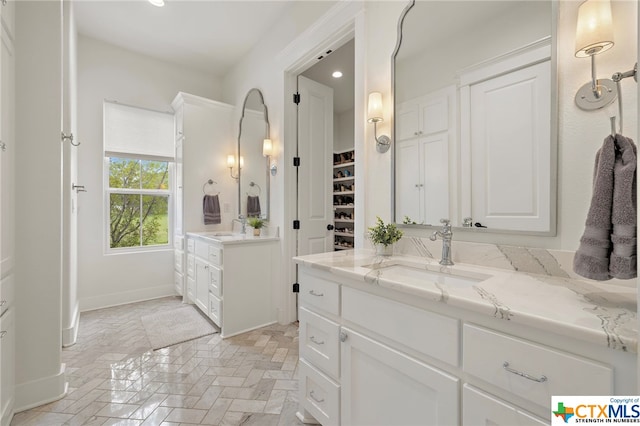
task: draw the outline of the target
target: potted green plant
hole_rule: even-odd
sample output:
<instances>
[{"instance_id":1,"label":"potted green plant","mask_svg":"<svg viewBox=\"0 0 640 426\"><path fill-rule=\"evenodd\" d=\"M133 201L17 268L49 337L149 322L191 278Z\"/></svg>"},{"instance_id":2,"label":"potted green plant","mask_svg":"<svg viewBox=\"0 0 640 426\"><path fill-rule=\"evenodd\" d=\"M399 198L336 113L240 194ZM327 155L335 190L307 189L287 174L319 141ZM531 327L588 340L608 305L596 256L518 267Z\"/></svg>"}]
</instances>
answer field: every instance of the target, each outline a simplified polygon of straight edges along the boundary
<instances>
[{"instance_id":1,"label":"potted green plant","mask_svg":"<svg viewBox=\"0 0 640 426\"><path fill-rule=\"evenodd\" d=\"M265 221L262 219L258 217L250 217L247 221L247 222L253 229L253 235L256 236L260 236L261 232L261 228L265 225Z\"/></svg>"},{"instance_id":2,"label":"potted green plant","mask_svg":"<svg viewBox=\"0 0 640 426\"><path fill-rule=\"evenodd\" d=\"M393 223L385 224L383 220L379 217L377 217L376 226L368 228L368 236L376 248L376 254L381 255L393 255L393 245L402 238L403 232Z\"/></svg>"}]
</instances>

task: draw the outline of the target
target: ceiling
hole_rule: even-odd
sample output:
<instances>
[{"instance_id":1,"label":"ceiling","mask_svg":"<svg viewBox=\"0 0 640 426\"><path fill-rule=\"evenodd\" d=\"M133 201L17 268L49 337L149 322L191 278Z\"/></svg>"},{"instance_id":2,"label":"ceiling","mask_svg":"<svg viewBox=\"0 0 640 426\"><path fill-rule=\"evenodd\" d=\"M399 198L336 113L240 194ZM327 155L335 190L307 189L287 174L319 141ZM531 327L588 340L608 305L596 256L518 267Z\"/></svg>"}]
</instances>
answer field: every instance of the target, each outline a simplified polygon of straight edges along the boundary
<instances>
[{"instance_id":1,"label":"ceiling","mask_svg":"<svg viewBox=\"0 0 640 426\"><path fill-rule=\"evenodd\" d=\"M79 33L128 50L204 72L220 78L224 77L241 58L247 54L294 4L295 0L165 0L165 7L152 6L147 0L76 0L74 4L74 12ZM303 74L307 77L334 88L334 112L340 113L353 108L354 78L354 47L352 41L326 55ZM335 69L343 72L343 77L338 80L330 76Z\"/></svg>"},{"instance_id":2,"label":"ceiling","mask_svg":"<svg viewBox=\"0 0 640 426\"><path fill-rule=\"evenodd\" d=\"M74 10L79 33L129 50L222 77L248 52L281 17L293 2L289 1L246 1L202 0L198 1L176 0L165 0L165 7L155 7L145 0L115 0L87 1L74 2Z\"/></svg>"}]
</instances>

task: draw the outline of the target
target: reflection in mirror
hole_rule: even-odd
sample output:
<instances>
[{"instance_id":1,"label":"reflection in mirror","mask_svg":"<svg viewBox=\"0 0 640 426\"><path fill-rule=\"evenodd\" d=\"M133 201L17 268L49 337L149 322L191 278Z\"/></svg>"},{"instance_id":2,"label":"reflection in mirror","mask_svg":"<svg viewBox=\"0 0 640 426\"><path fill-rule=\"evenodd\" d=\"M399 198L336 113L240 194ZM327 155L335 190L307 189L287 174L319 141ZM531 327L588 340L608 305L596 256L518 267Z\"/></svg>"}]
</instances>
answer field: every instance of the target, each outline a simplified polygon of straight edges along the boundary
<instances>
[{"instance_id":1,"label":"reflection in mirror","mask_svg":"<svg viewBox=\"0 0 640 426\"><path fill-rule=\"evenodd\" d=\"M268 160L263 155L263 140L269 138L269 131L268 110L260 89L253 88L247 94L244 101L239 125L238 148L238 155L241 160L241 166L239 174L238 197L239 215L246 217L258 217L269 220L269 181Z\"/></svg>"},{"instance_id":2,"label":"reflection in mirror","mask_svg":"<svg viewBox=\"0 0 640 426\"><path fill-rule=\"evenodd\" d=\"M555 63L552 36L555 30L555 4L551 1L519 1L418 1L408 6L400 21L398 46L394 55L394 214L396 222L414 225L438 225L441 218L449 218L455 226L476 227L491 231L502 230L549 235L555 233L556 114Z\"/></svg>"}]
</instances>

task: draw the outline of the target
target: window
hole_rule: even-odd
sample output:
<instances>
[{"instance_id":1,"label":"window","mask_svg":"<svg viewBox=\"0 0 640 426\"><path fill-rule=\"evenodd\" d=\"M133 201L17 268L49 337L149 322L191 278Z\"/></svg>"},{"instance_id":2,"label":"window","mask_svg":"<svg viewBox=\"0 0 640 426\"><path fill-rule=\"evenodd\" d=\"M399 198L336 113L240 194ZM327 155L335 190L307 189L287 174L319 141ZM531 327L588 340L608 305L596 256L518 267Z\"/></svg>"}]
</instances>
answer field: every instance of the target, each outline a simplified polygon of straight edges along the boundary
<instances>
[{"instance_id":1,"label":"window","mask_svg":"<svg viewBox=\"0 0 640 426\"><path fill-rule=\"evenodd\" d=\"M173 159L173 115L109 102L104 102L104 135L105 169L106 245L108 250L157 248L169 245L172 232L171 207Z\"/></svg>"}]
</instances>

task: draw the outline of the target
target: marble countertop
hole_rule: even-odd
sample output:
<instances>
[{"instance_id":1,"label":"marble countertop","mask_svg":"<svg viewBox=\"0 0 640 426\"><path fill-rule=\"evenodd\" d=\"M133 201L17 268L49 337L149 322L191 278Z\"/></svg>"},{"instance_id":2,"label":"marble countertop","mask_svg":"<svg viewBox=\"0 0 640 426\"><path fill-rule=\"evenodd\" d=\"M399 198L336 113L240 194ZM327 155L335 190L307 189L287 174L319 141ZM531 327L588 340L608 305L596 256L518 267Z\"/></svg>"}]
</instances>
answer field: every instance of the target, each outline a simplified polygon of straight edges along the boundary
<instances>
[{"instance_id":1,"label":"marble countertop","mask_svg":"<svg viewBox=\"0 0 640 426\"><path fill-rule=\"evenodd\" d=\"M304 256L293 258L298 264L325 271L343 277L390 289L512 322L547 330L563 335L594 343L603 344L613 349L637 353L638 328L637 313L637 289L600 282L531 274L467 264L458 264L451 266L442 266L432 259L410 256L377 257L372 250L357 249ZM474 280L473 284L439 283L420 276L426 270L452 278L460 277ZM404 265L399 268L388 268L395 265ZM402 273L407 270L415 273Z\"/></svg>"},{"instance_id":2,"label":"marble countertop","mask_svg":"<svg viewBox=\"0 0 640 426\"><path fill-rule=\"evenodd\" d=\"M210 242L220 243L226 245L239 244L256 243L270 241L279 241L279 236L267 235L254 236L251 232L246 234L234 233L227 231L213 231L211 232L187 232L186 235L190 237L194 237L206 240Z\"/></svg>"}]
</instances>

